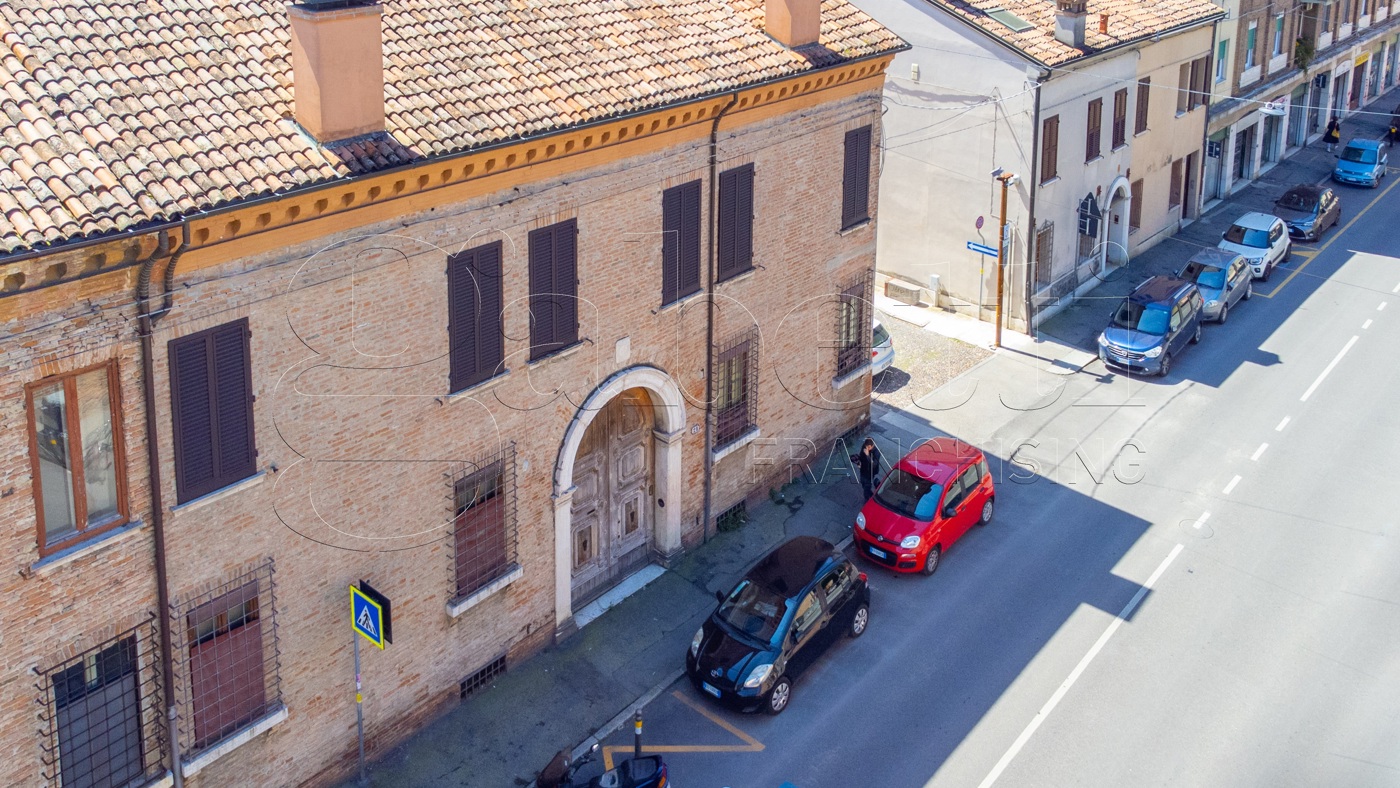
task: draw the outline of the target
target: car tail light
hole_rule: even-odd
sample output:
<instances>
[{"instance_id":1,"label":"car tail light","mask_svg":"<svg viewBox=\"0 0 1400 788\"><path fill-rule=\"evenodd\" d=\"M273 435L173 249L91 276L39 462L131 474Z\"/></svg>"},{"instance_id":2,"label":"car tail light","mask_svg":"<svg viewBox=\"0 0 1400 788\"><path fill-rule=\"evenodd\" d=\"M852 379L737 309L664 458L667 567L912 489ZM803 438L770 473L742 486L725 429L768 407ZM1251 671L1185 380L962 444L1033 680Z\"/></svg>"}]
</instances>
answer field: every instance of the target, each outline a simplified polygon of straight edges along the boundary
<instances>
[{"instance_id":1,"label":"car tail light","mask_svg":"<svg viewBox=\"0 0 1400 788\"><path fill-rule=\"evenodd\" d=\"M872 349L872 358L873 358L878 355L878 350L876 350Z\"/></svg>"},{"instance_id":2,"label":"car tail light","mask_svg":"<svg viewBox=\"0 0 1400 788\"><path fill-rule=\"evenodd\" d=\"M866 573L862 571L858 575L860 581L864 583L868 581L868 578Z\"/></svg>"}]
</instances>

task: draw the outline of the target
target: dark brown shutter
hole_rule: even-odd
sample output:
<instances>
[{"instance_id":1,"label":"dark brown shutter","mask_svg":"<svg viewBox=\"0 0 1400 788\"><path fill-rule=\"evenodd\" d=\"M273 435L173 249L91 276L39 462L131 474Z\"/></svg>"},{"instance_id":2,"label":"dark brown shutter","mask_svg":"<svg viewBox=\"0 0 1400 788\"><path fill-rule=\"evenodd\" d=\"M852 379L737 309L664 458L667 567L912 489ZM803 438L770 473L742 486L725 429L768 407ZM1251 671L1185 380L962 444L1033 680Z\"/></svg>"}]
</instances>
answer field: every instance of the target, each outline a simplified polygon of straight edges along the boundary
<instances>
[{"instance_id":1,"label":"dark brown shutter","mask_svg":"<svg viewBox=\"0 0 1400 788\"><path fill-rule=\"evenodd\" d=\"M1043 120L1041 163L1041 171L1040 178L1042 183L1049 181L1057 176L1058 144L1058 129L1059 121L1058 116L1052 116Z\"/></svg>"},{"instance_id":2,"label":"dark brown shutter","mask_svg":"<svg viewBox=\"0 0 1400 788\"><path fill-rule=\"evenodd\" d=\"M1114 100L1114 109L1112 133L1112 148L1122 147L1126 141L1126 127L1128 92L1126 88L1115 91Z\"/></svg>"},{"instance_id":3,"label":"dark brown shutter","mask_svg":"<svg viewBox=\"0 0 1400 788\"><path fill-rule=\"evenodd\" d=\"M701 193L701 182L697 180L663 191L663 263L662 304L666 305L692 294L700 289L701 248L700 237L701 215L700 209Z\"/></svg>"},{"instance_id":4,"label":"dark brown shutter","mask_svg":"<svg viewBox=\"0 0 1400 788\"><path fill-rule=\"evenodd\" d=\"M1169 207L1176 207L1181 204L1184 166L1184 160L1178 159L1172 163L1169 191Z\"/></svg>"},{"instance_id":5,"label":"dark brown shutter","mask_svg":"<svg viewBox=\"0 0 1400 788\"><path fill-rule=\"evenodd\" d=\"M752 163L720 173L720 183L718 240L718 278L722 281L752 269L753 180L754 170Z\"/></svg>"},{"instance_id":6,"label":"dark brown shutter","mask_svg":"<svg viewBox=\"0 0 1400 788\"><path fill-rule=\"evenodd\" d=\"M1129 226L1131 232L1140 228L1141 224L1143 195L1143 179L1130 182L1130 201L1131 199Z\"/></svg>"},{"instance_id":7,"label":"dark brown shutter","mask_svg":"<svg viewBox=\"0 0 1400 788\"><path fill-rule=\"evenodd\" d=\"M1100 157L1101 145L1101 129L1102 99L1094 99L1089 103L1087 111L1086 154L1086 162Z\"/></svg>"},{"instance_id":8,"label":"dark brown shutter","mask_svg":"<svg viewBox=\"0 0 1400 788\"><path fill-rule=\"evenodd\" d=\"M447 275L448 279L449 385L450 391L457 391L488 379L499 373L503 358L503 339L500 320L503 294L502 269L503 244L498 241L451 256L448 262Z\"/></svg>"},{"instance_id":9,"label":"dark brown shutter","mask_svg":"<svg viewBox=\"0 0 1400 788\"><path fill-rule=\"evenodd\" d=\"M577 316L576 219L569 220L532 231L529 236L530 278L531 360L537 359L577 342Z\"/></svg>"},{"instance_id":10,"label":"dark brown shutter","mask_svg":"<svg viewBox=\"0 0 1400 788\"><path fill-rule=\"evenodd\" d=\"M250 476L256 471L256 453L254 447L251 376L249 352L249 334L247 320L240 321L215 328L211 336L216 386L215 406L217 415L217 474L220 487Z\"/></svg>"},{"instance_id":11,"label":"dark brown shutter","mask_svg":"<svg viewBox=\"0 0 1400 788\"><path fill-rule=\"evenodd\" d=\"M178 503L189 501L253 474L256 469L256 461L248 322L243 319L172 341L168 345L171 383L177 493Z\"/></svg>"},{"instance_id":12,"label":"dark brown shutter","mask_svg":"<svg viewBox=\"0 0 1400 788\"><path fill-rule=\"evenodd\" d=\"M1135 128L1135 133L1145 132L1148 128L1148 116L1150 92L1150 78L1144 78L1138 82Z\"/></svg>"},{"instance_id":13,"label":"dark brown shutter","mask_svg":"<svg viewBox=\"0 0 1400 788\"><path fill-rule=\"evenodd\" d=\"M212 384L207 344L202 333L171 341L168 345L171 386L175 468L178 502L188 501L215 488L215 449L212 404Z\"/></svg>"},{"instance_id":14,"label":"dark brown shutter","mask_svg":"<svg viewBox=\"0 0 1400 788\"><path fill-rule=\"evenodd\" d=\"M843 176L843 206L842 229L847 229L867 220L869 216L869 190L871 147L871 127L867 126L846 132Z\"/></svg>"}]
</instances>

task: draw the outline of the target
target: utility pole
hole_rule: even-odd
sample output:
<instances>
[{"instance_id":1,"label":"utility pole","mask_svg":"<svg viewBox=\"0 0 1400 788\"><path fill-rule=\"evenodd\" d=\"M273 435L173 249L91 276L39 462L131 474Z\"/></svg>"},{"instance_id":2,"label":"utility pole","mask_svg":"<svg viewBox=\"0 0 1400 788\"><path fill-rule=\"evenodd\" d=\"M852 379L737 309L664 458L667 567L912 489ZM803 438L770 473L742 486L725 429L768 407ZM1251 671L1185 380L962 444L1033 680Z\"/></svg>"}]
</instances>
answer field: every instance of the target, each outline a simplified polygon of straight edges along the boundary
<instances>
[{"instance_id":1,"label":"utility pole","mask_svg":"<svg viewBox=\"0 0 1400 788\"><path fill-rule=\"evenodd\" d=\"M995 331L993 347L1000 348L1002 335L1006 249L1007 239L1007 223L1006 218L1009 187L1017 182L1017 176L1013 173L1006 172L1000 167L992 172L992 176L1001 183L1002 188L1000 205L999 232L997 251L997 298L995 314Z\"/></svg>"}]
</instances>

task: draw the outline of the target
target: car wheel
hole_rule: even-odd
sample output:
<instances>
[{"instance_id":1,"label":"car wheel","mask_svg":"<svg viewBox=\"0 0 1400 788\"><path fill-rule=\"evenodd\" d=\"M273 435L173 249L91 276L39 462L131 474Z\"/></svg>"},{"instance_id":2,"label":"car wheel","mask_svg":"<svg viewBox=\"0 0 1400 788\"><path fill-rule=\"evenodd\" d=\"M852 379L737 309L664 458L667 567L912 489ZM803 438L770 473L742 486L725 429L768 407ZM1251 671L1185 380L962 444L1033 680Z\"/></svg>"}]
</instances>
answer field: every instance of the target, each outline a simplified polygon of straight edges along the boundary
<instances>
[{"instance_id":1,"label":"car wheel","mask_svg":"<svg viewBox=\"0 0 1400 788\"><path fill-rule=\"evenodd\" d=\"M791 697L792 687L790 679L786 676L781 676L769 694L765 710L772 715L780 714L788 705Z\"/></svg>"},{"instance_id":2,"label":"car wheel","mask_svg":"<svg viewBox=\"0 0 1400 788\"><path fill-rule=\"evenodd\" d=\"M1193 344L1199 344L1202 337L1202 333L1201 322L1198 322L1193 335L1190 341ZM1220 321L1223 322L1223 315ZM1222 308L1222 315L1224 311Z\"/></svg>"},{"instance_id":3,"label":"car wheel","mask_svg":"<svg viewBox=\"0 0 1400 788\"><path fill-rule=\"evenodd\" d=\"M941 557L941 550L938 545L931 547L924 563L922 570L924 575L931 575L935 573L939 565Z\"/></svg>"},{"instance_id":4,"label":"car wheel","mask_svg":"<svg viewBox=\"0 0 1400 788\"><path fill-rule=\"evenodd\" d=\"M1247 281L1246 288L1243 298L1243 300L1249 300L1253 297L1252 279Z\"/></svg>"},{"instance_id":5,"label":"car wheel","mask_svg":"<svg viewBox=\"0 0 1400 788\"><path fill-rule=\"evenodd\" d=\"M1227 321L1229 308L1228 303L1221 304L1221 309L1217 321L1218 323L1223 324Z\"/></svg>"},{"instance_id":6,"label":"car wheel","mask_svg":"<svg viewBox=\"0 0 1400 788\"><path fill-rule=\"evenodd\" d=\"M857 609L854 614L847 634L852 638L860 637L864 632L868 625L868 605L862 603Z\"/></svg>"},{"instance_id":7,"label":"car wheel","mask_svg":"<svg viewBox=\"0 0 1400 788\"><path fill-rule=\"evenodd\" d=\"M991 520L994 513L994 498L990 498L985 502L977 525L987 525Z\"/></svg>"},{"instance_id":8,"label":"car wheel","mask_svg":"<svg viewBox=\"0 0 1400 788\"><path fill-rule=\"evenodd\" d=\"M1169 371L1171 362L1171 357L1169 353L1164 353L1157 373L1159 377L1166 377Z\"/></svg>"},{"instance_id":9,"label":"car wheel","mask_svg":"<svg viewBox=\"0 0 1400 788\"><path fill-rule=\"evenodd\" d=\"M1269 263L1265 263L1264 270L1260 280L1264 282L1268 282L1271 276L1273 268L1273 265Z\"/></svg>"}]
</instances>

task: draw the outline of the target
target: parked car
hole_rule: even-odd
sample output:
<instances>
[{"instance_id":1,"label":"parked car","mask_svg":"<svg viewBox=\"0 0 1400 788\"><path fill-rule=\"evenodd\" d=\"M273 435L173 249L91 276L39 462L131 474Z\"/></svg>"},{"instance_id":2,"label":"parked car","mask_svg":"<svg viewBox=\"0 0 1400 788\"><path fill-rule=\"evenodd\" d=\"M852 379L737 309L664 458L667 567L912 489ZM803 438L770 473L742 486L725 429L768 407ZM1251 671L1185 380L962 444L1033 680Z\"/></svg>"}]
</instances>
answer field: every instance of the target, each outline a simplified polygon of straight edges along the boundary
<instances>
[{"instance_id":1,"label":"parked car","mask_svg":"<svg viewBox=\"0 0 1400 788\"><path fill-rule=\"evenodd\" d=\"M1311 184L1299 184L1289 189L1275 204L1275 215L1283 219L1290 237L1302 240L1318 240L1324 231L1338 223L1341 215L1340 202L1332 188Z\"/></svg>"},{"instance_id":2,"label":"parked car","mask_svg":"<svg viewBox=\"0 0 1400 788\"><path fill-rule=\"evenodd\" d=\"M694 636L685 660L686 672L698 690L742 711L764 710L772 714L781 713L791 700L793 682L843 634L858 638L867 628L870 598L867 579L841 551L825 540L801 535L787 541L758 561L727 595L717 591L718 606Z\"/></svg>"},{"instance_id":3,"label":"parked car","mask_svg":"<svg viewBox=\"0 0 1400 788\"><path fill-rule=\"evenodd\" d=\"M1241 301L1252 298L1252 273L1244 258L1237 253L1220 249L1202 249L1192 256L1185 267L1177 276L1196 285L1204 301L1204 319L1224 323L1228 318L1229 309Z\"/></svg>"},{"instance_id":4,"label":"parked car","mask_svg":"<svg viewBox=\"0 0 1400 788\"><path fill-rule=\"evenodd\" d=\"M939 565L943 554L974 524L986 524L992 519L995 499L994 483L982 451L954 438L938 438L921 444L899 461L856 517L854 539L858 554L898 572L919 572L932 575Z\"/></svg>"},{"instance_id":5,"label":"parked car","mask_svg":"<svg viewBox=\"0 0 1400 788\"><path fill-rule=\"evenodd\" d=\"M872 375L877 375L883 372L893 364L895 354L891 334L879 321L875 319L873 327L872 354Z\"/></svg>"},{"instance_id":6,"label":"parked car","mask_svg":"<svg viewBox=\"0 0 1400 788\"><path fill-rule=\"evenodd\" d=\"M1200 343L1205 301L1195 283L1171 277L1154 276L1141 284L1124 298L1112 315L1110 324L1098 337L1099 356L1105 363L1129 369L1140 369L1150 374L1165 376L1168 372L1173 358L1184 349L1188 341L1192 344Z\"/></svg>"},{"instance_id":7,"label":"parked car","mask_svg":"<svg viewBox=\"0 0 1400 788\"><path fill-rule=\"evenodd\" d=\"M1376 188L1386 173L1387 163L1387 155L1382 146L1382 142L1378 140L1355 139L1347 143L1341 152L1331 177L1339 182Z\"/></svg>"},{"instance_id":8,"label":"parked car","mask_svg":"<svg viewBox=\"0 0 1400 788\"><path fill-rule=\"evenodd\" d=\"M1291 255L1291 243L1284 221L1278 217L1257 212L1250 212L1237 219L1223 235L1217 247L1241 254L1250 263L1254 278L1267 281L1276 266L1286 261Z\"/></svg>"}]
</instances>

